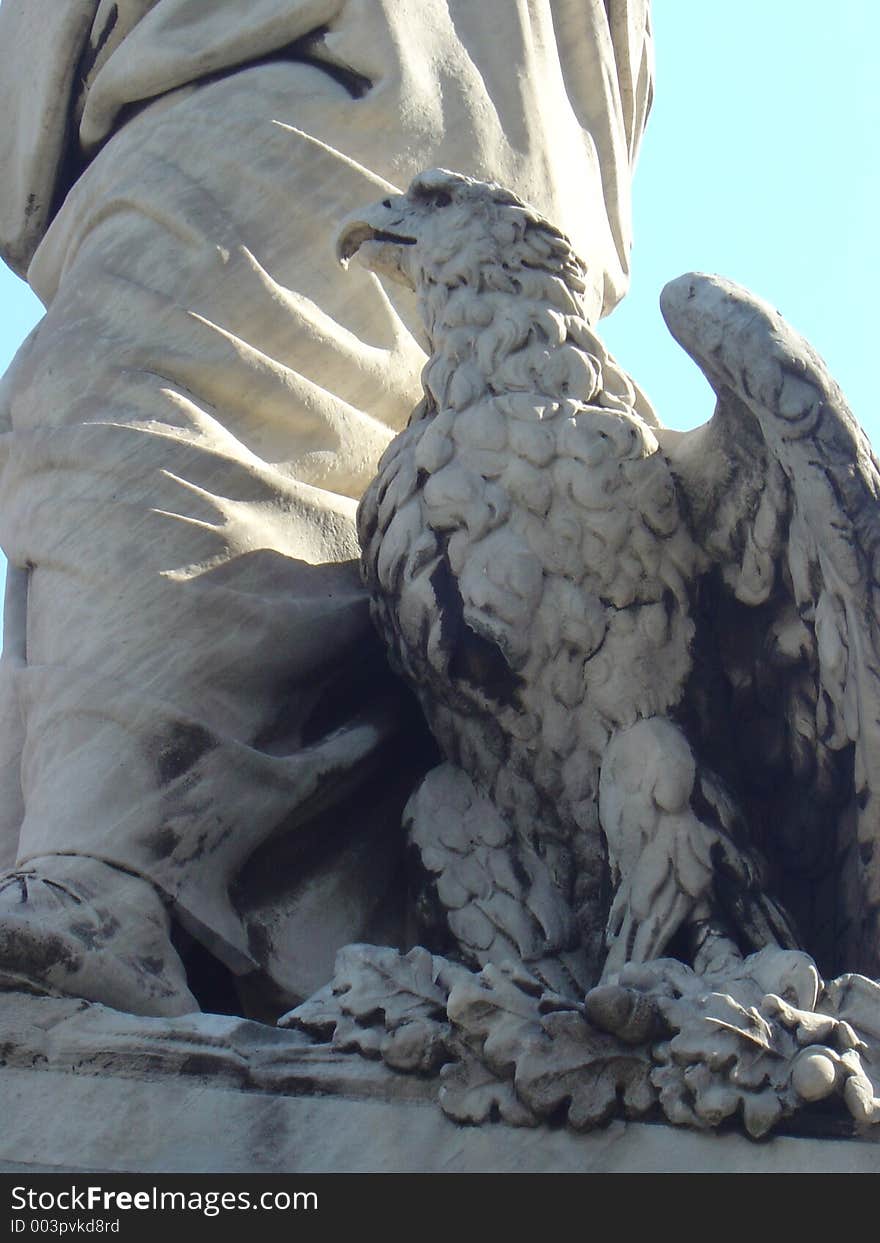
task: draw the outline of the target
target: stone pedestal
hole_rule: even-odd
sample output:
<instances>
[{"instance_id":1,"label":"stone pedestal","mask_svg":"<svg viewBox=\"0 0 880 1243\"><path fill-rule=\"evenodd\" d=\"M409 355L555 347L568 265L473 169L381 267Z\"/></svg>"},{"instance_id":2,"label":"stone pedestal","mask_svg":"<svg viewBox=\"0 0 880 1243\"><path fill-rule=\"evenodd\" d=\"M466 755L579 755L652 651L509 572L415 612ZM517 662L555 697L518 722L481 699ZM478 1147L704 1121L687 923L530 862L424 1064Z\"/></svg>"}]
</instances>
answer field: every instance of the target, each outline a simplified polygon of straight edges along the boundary
<instances>
[{"instance_id":1,"label":"stone pedestal","mask_svg":"<svg viewBox=\"0 0 880 1243\"><path fill-rule=\"evenodd\" d=\"M380 1064L307 1044L294 1034L233 1018L205 1015L170 1021L133 1018L81 1002L6 995L0 1005L0 1041L5 1065L0 1070L0 1170L8 1172L364 1173L535 1172L598 1173L665 1172L781 1173L786 1172L880 1173L880 1143L868 1138L815 1139L778 1136L757 1144L737 1134L699 1133L662 1124L612 1122L606 1129L580 1135L564 1129L459 1126L445 1117L435 1102L436 1081L396 1075Z\"/></svg>"}]
</instances>

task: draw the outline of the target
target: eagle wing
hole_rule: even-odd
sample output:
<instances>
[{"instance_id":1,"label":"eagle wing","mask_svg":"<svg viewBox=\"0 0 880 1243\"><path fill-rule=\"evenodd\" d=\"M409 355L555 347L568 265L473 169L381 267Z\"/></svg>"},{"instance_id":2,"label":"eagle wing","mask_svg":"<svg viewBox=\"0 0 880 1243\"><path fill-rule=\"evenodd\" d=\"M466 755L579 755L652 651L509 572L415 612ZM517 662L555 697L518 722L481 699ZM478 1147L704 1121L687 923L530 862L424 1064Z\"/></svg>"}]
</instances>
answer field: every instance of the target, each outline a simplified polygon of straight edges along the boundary
<instances>
[{"instance_id":1,"label":"eagle wing","mask_svg":"<svg viewBox=\"0 0 880 1243\"><path fill-rule=\"evenodd\" d=\"M739 286L716 276L689 273L665 287L660 304L670 332L700 367L718 396L714 418L691 433L664 433L664 447L685 501L693 534L708 556L701 591L697 672L702 674L703 701L689 704L721 769L735 765L763 846L781 878L780 897L817 938L810 947L821 964L876 974L880 968L880 638L878 623L880 563L880 469L867 440L821 359L773 308ZM724 696L727 712L717 713L717 695Z\"/></svg>"}]
</instances>

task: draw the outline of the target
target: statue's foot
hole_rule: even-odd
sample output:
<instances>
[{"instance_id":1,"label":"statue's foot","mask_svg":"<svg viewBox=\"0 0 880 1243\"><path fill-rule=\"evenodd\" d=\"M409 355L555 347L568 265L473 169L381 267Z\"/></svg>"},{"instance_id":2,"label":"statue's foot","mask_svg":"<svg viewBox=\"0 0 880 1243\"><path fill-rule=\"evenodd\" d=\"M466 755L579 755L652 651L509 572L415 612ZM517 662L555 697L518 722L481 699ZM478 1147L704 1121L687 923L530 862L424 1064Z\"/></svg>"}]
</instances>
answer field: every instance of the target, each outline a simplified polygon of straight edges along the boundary
<instances>
[{"instance_id":1,"label":"statue's foot","mask_svg":"<svg viewBox=\"0 0 880 1243\"><path fill-rule=\"evenodd\" d=\"M170 939L170 919L160 896L150 883L88 856L54 855L35 859L10 872L0 874L0 989L79 997L131 1013L167 1017L199 1011L199 1005L187 986L184 967Z\"/></svg>"}]
</instances>

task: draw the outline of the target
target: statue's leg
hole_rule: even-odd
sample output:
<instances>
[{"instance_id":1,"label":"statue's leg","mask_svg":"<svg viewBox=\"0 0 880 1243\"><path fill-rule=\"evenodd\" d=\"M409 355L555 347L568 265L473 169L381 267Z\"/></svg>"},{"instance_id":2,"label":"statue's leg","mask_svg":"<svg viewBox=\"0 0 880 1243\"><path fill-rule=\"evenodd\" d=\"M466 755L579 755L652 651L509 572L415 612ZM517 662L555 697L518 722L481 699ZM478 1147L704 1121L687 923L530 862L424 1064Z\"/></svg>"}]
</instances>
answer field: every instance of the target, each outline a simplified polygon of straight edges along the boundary
<instances>
[{"instance_id":1,"label":"statue's leg","mask_svg":"<svg viewBox=\"0 0 880 1243\"><path fill-rule=\"evenodd\" d=\"M600 780L599 807L615 889L607 926L608 952L602 978L611 979L628 963L644 963L665 955L680 929L688 930L693 963L699 972L740 959L742 951L772 945L795 947L795 935L784 912L766 891L765 863L750 842L747 827L736 801L712 771L701 763L684 730L670 719L653 716L616 733L605 752Z\"/></svg>"},{"instance_id":2,"label":"statue's leg","mask_svg":"<svg viewBox=\"0 0 880 1243\"><path fill-rule=\"evenodd\" d=\"M143 879L84 855L56 855L35 859L0 876L0 987L49 994L70 994L141 1014L173 1016L200 1008L189 989L183 964L170 942L170 915L156 888Z\"/></svg>"},{"instance_id":3,"label":"statue's leg","mask_svg":"<svg viewBox=\"0 0 880 1243\"><path fill-rule=\"evenodd\" d=\"M12 565L27 578L26 647L12 677L23 733L21 788L24 805L14 881L0 891L0 957L7 976L16 970L16 929L64 922L48 890L64 883L69 854L99 861L137 880L111 915L126 931L119 955L173 959L170 944L158 955L152 905L158 892L192 932L237 971L254 964L228 889L246 857L283 822L304 823L358 786L395 726L381 702L346 702L345 681L373 659L366 600L355 569L354 503L391 432L382 420L400 424L414 403L420 354L378 284L365 273L345 275L335 266L331 241L337 218L376 191L365 171L278 125L295 67L250 70L137 117L116 135L74 188L36 258L30 277L50 309L17 363L6 397L11 426L0 485L1 540ZM129 987L90 985L90 995L131 1009L144 1007L132 972ZM317 73L309 91L342 89ZM22 871L38 876L20 902ZM184 990L166 1008L192 1005ZM56 972L47 986L65 987Z\"/></svg>"}]
</instances>

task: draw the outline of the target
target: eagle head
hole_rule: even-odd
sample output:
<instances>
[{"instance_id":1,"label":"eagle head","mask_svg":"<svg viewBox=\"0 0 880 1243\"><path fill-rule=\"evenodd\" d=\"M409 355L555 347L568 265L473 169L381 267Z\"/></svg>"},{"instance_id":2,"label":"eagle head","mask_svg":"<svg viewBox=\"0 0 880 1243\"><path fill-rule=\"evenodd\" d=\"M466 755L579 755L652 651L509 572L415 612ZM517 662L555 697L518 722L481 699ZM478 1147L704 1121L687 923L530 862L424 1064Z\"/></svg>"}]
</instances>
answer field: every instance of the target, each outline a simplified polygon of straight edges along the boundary
<instances>
[{"instance_id":1,"label":"eagle head","mask_svg":"<svg viewBox=\"0 0 880 1243\"><path fill-rule=\"evenodd\" d=\"M583 293L585 268L575 254L567 237L511 192L497 184L481 181L443 169L433 169L416 176L405 194L391 196L346 218L337 240L337 257L344 266L356 255L362 266L415 290L426 284L454 288L463 284L479 286L481 273L494 267L512 275L518 269L541 269L564 280L574 293Z\"/></svg>"}]
</instances>

